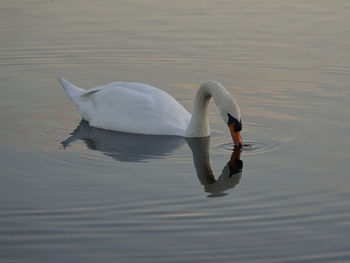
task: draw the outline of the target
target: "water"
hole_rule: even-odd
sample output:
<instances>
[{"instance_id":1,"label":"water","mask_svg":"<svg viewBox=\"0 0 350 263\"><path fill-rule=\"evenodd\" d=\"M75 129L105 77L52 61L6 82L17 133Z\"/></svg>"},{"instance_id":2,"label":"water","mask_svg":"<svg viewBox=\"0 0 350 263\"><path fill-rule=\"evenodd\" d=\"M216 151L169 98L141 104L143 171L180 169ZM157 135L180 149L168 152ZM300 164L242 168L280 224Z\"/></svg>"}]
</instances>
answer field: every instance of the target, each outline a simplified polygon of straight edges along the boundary
<instances>
[{"instance_id":1,"label":"water","mask_svg":"<svg viewBox=\"0 0 350 263\"><path fill-rule=\"evenodd\" d=\"M350 125L349 105L350 61L350 4L347 0L327 1L286 1L278 0L256 1L90 1L17 1L2 1L0 11L0 126L0 162L2 170L0 177L0 258L2 262L350 262L350 212L349 139ZM142 136L94 129L84 123L56 80L62 76L84 89L118 80L144 82L165 90L191 111L193 98L199 84L208 79L219 80L239 102L243 116L243 138L245 145L241 153L233 151L229 133L214 104L210 104L210 124L212 132L210 139L188 140L177 137Z\"/></svg>"}]
</instances>

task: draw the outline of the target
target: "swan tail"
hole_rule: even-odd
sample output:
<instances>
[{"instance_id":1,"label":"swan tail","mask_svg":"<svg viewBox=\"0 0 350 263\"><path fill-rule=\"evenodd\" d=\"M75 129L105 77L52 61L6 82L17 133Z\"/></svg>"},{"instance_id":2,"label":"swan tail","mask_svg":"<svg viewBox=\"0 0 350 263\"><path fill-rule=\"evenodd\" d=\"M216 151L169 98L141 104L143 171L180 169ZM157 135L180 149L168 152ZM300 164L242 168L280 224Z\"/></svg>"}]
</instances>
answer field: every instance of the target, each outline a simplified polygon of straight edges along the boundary
<instances>
[{"instance_id":1,"label":"swan tail","mask_svg":"<svg viewBox=\"0 0 350 263\"><path fill-rule=\"evenodd\" d=\"M70 99L76 104L79 97L81 95L85 92L85 90L77 87L65 79L63 78L59 78L58 80L64 89Z\"/></svg>"}]
</instances>

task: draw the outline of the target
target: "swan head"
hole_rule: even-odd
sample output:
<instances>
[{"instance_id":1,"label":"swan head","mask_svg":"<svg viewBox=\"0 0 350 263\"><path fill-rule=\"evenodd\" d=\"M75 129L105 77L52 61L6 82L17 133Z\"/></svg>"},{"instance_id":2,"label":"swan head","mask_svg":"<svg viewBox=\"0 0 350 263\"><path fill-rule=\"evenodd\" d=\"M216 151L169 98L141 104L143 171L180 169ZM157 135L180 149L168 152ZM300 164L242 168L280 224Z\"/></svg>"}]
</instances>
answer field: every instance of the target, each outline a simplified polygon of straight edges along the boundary
<instances>
[{"instance_id":1,"label":"swan head","mask_svg":"<svg viewBox=\"0 0 350 263\"><path fill-rule=\"evenodd\" d=\"M211 80L203 84L208 87L220 112L220 114L225 123L228 125L232 139L234 143L234 147L241 148L243 145L243 141L240 133L242 129L242 125L240 109L237 102L231 95L219 82Z\"/></svg>"},{"instance_id":2,"label":"swan head","mask_svg":"<svg viewBox=\"0 0 350 263\"><path fill-rule=\"evenodd\" d=\"M242 123L241 119L238 120L237 118L233 117L228 113L228 125L230 132L232 138L234 143L234 146L239 148L243 147L243 142L240 132L242 129Z\"/></svg>"}]
</instances>

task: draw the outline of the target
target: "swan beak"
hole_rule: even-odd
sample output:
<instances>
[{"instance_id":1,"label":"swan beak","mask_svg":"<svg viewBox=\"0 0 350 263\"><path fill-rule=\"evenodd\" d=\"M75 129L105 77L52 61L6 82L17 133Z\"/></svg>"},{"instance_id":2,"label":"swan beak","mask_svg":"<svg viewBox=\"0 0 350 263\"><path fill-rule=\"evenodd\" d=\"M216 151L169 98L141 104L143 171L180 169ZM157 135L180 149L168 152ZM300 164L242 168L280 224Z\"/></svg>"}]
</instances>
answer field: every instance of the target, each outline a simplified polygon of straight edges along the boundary
<instances>
[{"instance_id":1,"label":"swan beak","mask_svg":"<svg viewBox=\"0 0 350 263\"><path fill-rule=\"evenodd\" d=\"M234 126L233 122L232 124L229 124L229 127L231 135L232 138L234 143L234 147L236 147L241 148L243 145L243 141L241 137L240 132L236 132Z\"/></svg>"}]
</instances>

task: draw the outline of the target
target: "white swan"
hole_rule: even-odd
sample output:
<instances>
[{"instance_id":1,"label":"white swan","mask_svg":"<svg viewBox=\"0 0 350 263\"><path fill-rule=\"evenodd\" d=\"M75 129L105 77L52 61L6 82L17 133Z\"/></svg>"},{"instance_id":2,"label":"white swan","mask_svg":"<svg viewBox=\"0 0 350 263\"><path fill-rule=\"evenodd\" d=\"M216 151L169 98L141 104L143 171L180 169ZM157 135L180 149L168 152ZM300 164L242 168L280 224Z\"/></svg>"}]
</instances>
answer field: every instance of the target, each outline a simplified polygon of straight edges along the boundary
<instances>
[{"instance_id":1,"label":"white swan","mask_svg":"<svg viewBox=\"0 0 350 263\"><path fill-rule=\"evenodd\" d=\"M183 106L167 93L159 89L142 83L124 82L114 82L104 86L100 86L85 90L75 86L63 78L59 78L59 81L72 101L77 107L83 119L87 121L91 126L109 130L141 134L164 135L175 135L185 137L206 137L210 135L207 110L210 98L213 97L223 119L229 127L233 141L235 146L241 147L243 144L240 132L242 128L240 109L237 103L225 88L219 83L215 81L208 81L201 85L197 93L194 101L192 117Z\"/></svg>"}]
</instances>

